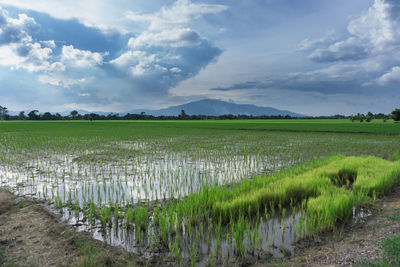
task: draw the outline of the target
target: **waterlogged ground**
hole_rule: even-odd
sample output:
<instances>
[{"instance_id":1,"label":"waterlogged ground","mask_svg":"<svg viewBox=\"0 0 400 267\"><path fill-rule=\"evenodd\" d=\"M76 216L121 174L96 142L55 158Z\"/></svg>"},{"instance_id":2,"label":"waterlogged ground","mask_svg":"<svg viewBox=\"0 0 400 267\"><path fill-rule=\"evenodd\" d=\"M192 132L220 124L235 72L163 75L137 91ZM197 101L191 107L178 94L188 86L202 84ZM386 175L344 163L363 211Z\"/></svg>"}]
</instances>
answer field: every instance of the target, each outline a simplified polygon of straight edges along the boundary
<instances>
[{"instance_id":1,"label":"waterlogged ground","mask_svg":"<svg viewBox=\"0 0 400 267\"><path fill-rule=\"evenodd\" d=\"M283 168L306 163L314 159L338 153L349 155L374 155L386 158L399 148L399 140L390 136L380 136L380 141L374 136L364 136L336 134L310 134L266 133L257 135L243 134L224 136L182 136L178 138L162 138L100 142L73 140L63 140L66 144L62 148L57 144L57 140L39 138L39 146L18 146L18 137L10 136L4 138L1 146L2 160L0 182L3 187L7 187L21 195L28 195L34 198L54 200L57 196L63 203L78 202L81 208L85 202L91 200L97 205L116 203L123 205L140 202L181 198L200 189L206 184L231 184L261 173L271 174Z\"/></svg>"},{"instance_id":2,"label":"waterlogged ground","mask_svg":"<svg viewBox=\"0 0 400 267\"><path fill-rule=\"evenodd\" d=\"M86 237L57 222L41 205L24 200L17 201L15 196L0 190L0 264L7 266L80 266L91 263L97 266L140 266L144 265L175 266L176 262L170 257L154 257L150 259L144 259L136 255L129 255L123 252L92 241ZM269 263L272 266L354 266L352 265L365 266L365 260L378 260L384 258L379 244L385 238L400 235L400 186L395 191L377 202L372 216L368 217L364 222L348 227L341 228L331 233L302 241L296 245L296 256L289 258L276 259ZM260 259L247 263L256 266L265 266L265 262ZM228 263L224 266L243 266L243 262Z\"/></svg>"},{"instance_id":3,"label":"waterlogged ground","mask_svg":"<svg viewBox=\"0 0 400 267\"><path fill-rule=\"evenodd\" d=\"M390 158L400 154L400 141L397 135L368 134L293 132L279 132L227 129L225 124L223 128L172 127L166 123L149 125L121 123L109 124L86 123L27 125L18 123L0 130L0 187L4 187L18 195L44 201L50 204L53 210L78 230L91 232L95 238L113 245L122 246L127 250L148 258L155 254L176 257L177 253L185 259L194 258L199 266L213 261L228 262L236 257L266 260L272 257L293 256L295 249L292 243L304 235L299 213L295 211L284 214L264 215L246 225L243 239L246 249L239 251L234 239L235 229L222 226L219 233L215 233L218 223L199 222L192 228L185 223L174 222L180 230L168 234L167 243L157 240L159 223L151 211L153 207L182 199L209 184L230 185L260 174L270 174L291 166L304 164L315 159L339 153L347 155L373 155L385 158ZM143 231L137 231L137 227L126 227L126 208L146 204L148 215ZM104 224L100 218L88 218L87 210L93 206L116 211L119 216L109 216L110 223Z\"/></svg>"}]
</instances>

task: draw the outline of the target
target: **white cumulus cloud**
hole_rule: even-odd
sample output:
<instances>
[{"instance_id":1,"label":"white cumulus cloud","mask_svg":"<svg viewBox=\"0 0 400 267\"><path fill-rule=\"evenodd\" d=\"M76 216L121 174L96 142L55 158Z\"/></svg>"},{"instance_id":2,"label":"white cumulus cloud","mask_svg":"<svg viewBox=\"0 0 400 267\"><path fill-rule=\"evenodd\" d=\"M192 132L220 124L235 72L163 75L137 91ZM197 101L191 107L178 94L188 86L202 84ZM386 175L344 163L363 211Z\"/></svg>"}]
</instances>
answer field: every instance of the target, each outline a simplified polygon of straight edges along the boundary
<instances>
[{"instance_id":1,"label":"white cumulus cloud","mask_svg":"<svg viewBox=\"0 0 400 267\"><path fill-rule=\"evenodd\" d=\"M394 66L391 70L383 75L378 79L378 83L382 85L385 85L391 83L399 83L400 81L400 67L398 66Z\"/></svg>"},{"instance_id":2,"label":"white cumulus cloud","mask_svg":"<svg viewBox=\"0 0 400 267\"><path fill-rule=\"evenodd\" d=\"M352 60L358 60L384 53L389 53L394 50L398 50L400 43L400 1L394 0L375 0L373 5L365 12L356 18L350 21L347 28L348 32L351 36L343 40L330 40L330 38L325 37L315 40L304 39L300 44L298 50L303 51L311 51L309 58L314 61L319 62L328 62Z\"/></svg>"},{"instance_id":3,"label":"white cumulus cloud","mask_svg":"<svg viewBox=\"0 0 400 267\"><path fill-rule=\"evenodd\" d=\"M167 68L164 67L159 64L159 60L155 54L149 54L144 51L134 51L128 51L117 58L109 62L113 64L122 69L128 69L130 74L134 77L151 74L166 72Z\"/></svg>"},{"instance_id":4,"label":"white cumulus cloud","mask_svg":"<svg viewBox=\"0 0 400 267\"><path fill-rule=\"evenodd\" d=\"M182 67L178 67L175 63L184 61L179 48L188 48L195 49L202 46L205 40L200 37L199 34L188 26L191 21L198 19L207 14L216 14L228 9L223 5L193 3L189 0L178 0L171 6L164 6L159 11L149 14L141 14L130 11L126 12L126 18L136 22L143 22L148 24L147 29L143 31L136 36L129 39L128 44L128 50L121 55L109 62L120 69L128 69L131 76L136 78L145 75L173 74L174 80L177 76L176 73L181 73L185 71ZM164 77L166 80L170 78Z\"/></svg>"},{"instance_id":5,"label":"white cumulus cloud","mask_svg":"<svg viewBox=\"0 0 400 267\"><path fill-rule=\"evenodd\" d=\"M211 4L193 3L189 0L178 0L170 7L164 7L159 11L153 14L141 14L130 11L126 12L126 17L131 20L138 22L146 22L150 24L149 29L153 31L161 30L173 26L183 25L187 24L194 19L197 19L207 14L215 14L219 13L228 9L228 7L224 5Z\"/></svg>"},{"instance_id":6,"label":"white cumulus cloud","mask_svg":"<svg viewBox=\"0 0 400 267\"><path fill-rule=\"evenodd\" d=\"M136 38L130 38L128 45L133 48L144 46L166 46L175 47L194 46L200 44L200 38L198 34L192 30L188 28L174 28L172 29L164 30L160 32L150 32L146 31L141 34Z\"/></svg>"},{"instance_id":7,"label":"white cumulus cloud","mask_svg":"<svg viewBox=\"0 0 400 267\"><path fill-rule=\"evenodd\" d=\"M69 63L78 67L91 67L103 65L103 58L102 54L96 52L92 52L87 50L82 50L75 48L71 45L67 46L65 44L62 48L62 53L61 60L64 61L69 62Z\"/></svg>"},{"instance_id":8,"label":"white cumulus cloud","mask_svg":"<svg viewBox=\"0 0 400 267\"><path fill-rule=\"evenodd\" d=\"M77 85L82 84L86 82L85 78L78 79L74 79L62 76L63 75L57 74L44 74L46 75L41 75L38 77L38 81L43 84L48 84L61 87L68 88L72 86L73 85Z\"/></svg>"},{"instance_id":9,"label":"white cumulus cloud","mask_svg":"<svg viewBox=\"0 0 400 267\"><path fill-rule=\"evenodd\" d=\"M59 62L55 62L51 59L53 50L49 47L42 47L41 43L33 41L31 34L40 30L40 25L32 18L24 14L19 14L17 18L9 17L8 13L0 7L0 65L6 66L17 69L24 69L30 72L36 72L43 71L47 72L54 71L62 71L66 68ZM50 43L55 41L50 40L46 42Z\"/></svg>"},{"instance_id":10,"label":"white cumulus cloud","mask_svg":"<svg viewBox=\"0 0 400 267\"><path fill-rule=\"evenodd\" d=\"M375 0L373 6L369 8L369 10L356 19L352 20L349 24L348 31L359 38L372 44L374 49L379 50L388 49L387 45L400 43L400 21L399 17L400 13L400 2L396 0Z\"/></svg>"}]
</instances>

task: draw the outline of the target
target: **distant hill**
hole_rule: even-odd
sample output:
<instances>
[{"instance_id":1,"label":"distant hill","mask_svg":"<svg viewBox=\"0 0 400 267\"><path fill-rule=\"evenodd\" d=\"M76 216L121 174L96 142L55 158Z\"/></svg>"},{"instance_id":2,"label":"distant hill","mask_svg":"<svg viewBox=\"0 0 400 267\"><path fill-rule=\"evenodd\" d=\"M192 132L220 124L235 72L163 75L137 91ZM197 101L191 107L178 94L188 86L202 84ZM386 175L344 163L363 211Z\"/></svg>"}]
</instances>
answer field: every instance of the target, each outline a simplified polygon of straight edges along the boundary
<instances>
[{"instance_id":1,"label":"distant hill","mask_svg":"<svg viewBox=\"0 0 400 267\"><path fill-rule=\"evenodd\" d=\"M180 114L183 109L187 115L200 115L217 116L230 114L235 115L241 114L242 115L248 115L259 116L264 115L268 116L275 115L281 115L283 116L288 115L292 117L307 117L304 115L295 113L290 111L277 109L269 107L262 107L250 104L239 104L212 99L205 99L201 100L157 110L138 109L125 112L120 112L119 115L124 115L128 113L137 114L144 112L148 115L159 116L165 115L166 116L176 116ZM79 109L78 113L82 115L90 113L94 113L106 116L112 112L92 112ZM63 116L68 116L71 111L62 111L64 112L58 112ZM9 111L9 115L18 115L19 112L15 111ZM26 110L24 115L26 115L31 111ZM50 112L55 114L57 112ZM38 112L42 114L42 111Z\"/></svg>"},{"instance_id":2,"label":"distant hill","mask_svg":"<svg viewBox=\"0 0 400 267\"><path fill-rule=\"evenodd\" d=\"M250 104L239 104L212 99L205 99L196 101L185 104L174 106L169 107L164 109L154 110L132 110L128 112L132 114L136 113L145 112L149 115L159 116L164 115L168 116L175 115L179 115L183 109L187 115L203 115L216 116L229 114L238 115L238 114L245 115L261 116L262 115L281 115L283 116L288 115L294 117L305 117L305 115L299 114L289 111L285 110L281 110L269 107L262 107Z\"/></svg>"}]
</instances>

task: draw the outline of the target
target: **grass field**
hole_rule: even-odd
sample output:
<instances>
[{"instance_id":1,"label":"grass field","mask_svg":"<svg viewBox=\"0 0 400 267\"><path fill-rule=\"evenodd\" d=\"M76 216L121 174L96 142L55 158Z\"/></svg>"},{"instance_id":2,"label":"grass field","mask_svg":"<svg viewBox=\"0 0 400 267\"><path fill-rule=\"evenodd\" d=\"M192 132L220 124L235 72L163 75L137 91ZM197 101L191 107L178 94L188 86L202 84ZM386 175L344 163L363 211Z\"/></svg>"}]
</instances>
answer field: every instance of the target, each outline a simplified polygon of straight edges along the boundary
<instances>
[{"instance_id":1,"label":"grass field","mask_svg":"<svg viewBox=\"0 0 400 267\"><path fill-rule=\"evenodd\" d=\"M67 124L71 130L74 129L78 135L82 134L82 130L90 134L93 129L85 127L83 125L101 128L104 133L108 132L109 127L113 127L124 132L135 127L139 127L144 130L157 129L162 129L172 133L176 130L184 128L185 130L194 131L202 129L207 130L267 130L278 131L282 130L293 131L339 132L370 133L395 134L400 132L400 124L391 120L385 121L376 119L369 123L365 122L361 123L357 121L353 122L346 119L297 119L295 120L251 120L239 121L235 120L193 121L96 121L92 122L84 121L30 121L4 122L0 123L0 128L3 131L23 131L27 128L34 131L47 130L46 125L50 124L53 131L60 132L64 132ZM152 131L151 135L157 134L157 131ZM74 132L66 131L70 135Z\"/></svg>"},{"instance_id":2,"label":"grass field","mask_svg":"<svg viewBox=\"0 0 400 267\"><path fill-rule=\"evenodd\" d=\"M399 122L374 120L370 123L351 122L347 120L300 120L212 121L122 121L0 122L0 185L18 194L49 202L66 220L83 223L88 231L114 245L122 245L130 251L144 250L148 253L164 253L175 257L179 264L184 258L195 264L199 256L208 258L209 263L230 258L260 257L266 250L276 255L293 253L292 242L309 234L332 229L356 216L354 211L390 190L400 179L400 126Z\"/></svg>"}]
</instances>

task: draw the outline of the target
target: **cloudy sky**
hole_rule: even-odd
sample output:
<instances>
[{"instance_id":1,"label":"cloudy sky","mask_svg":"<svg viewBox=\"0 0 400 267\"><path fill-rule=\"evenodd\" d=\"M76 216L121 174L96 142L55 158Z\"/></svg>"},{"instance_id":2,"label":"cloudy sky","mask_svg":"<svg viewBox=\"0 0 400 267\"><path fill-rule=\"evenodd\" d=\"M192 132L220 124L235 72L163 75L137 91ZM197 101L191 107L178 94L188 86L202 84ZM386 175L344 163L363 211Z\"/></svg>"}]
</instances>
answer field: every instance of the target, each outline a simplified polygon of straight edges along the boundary
<instances>
[{"instance_id":1,"label":"cloudy sky","mask_svg":"<svg viewBox=\"0 0 400 267\"><path fill-rule=\"evenodd\" d=\"M121 112L136 109L156 109L206 98L267 106L310 115L348 114L371 111L388 113L400 105L400 0L255 0L233 1L201 0L160 0L142 1L120 0L34 0L0 0L0 104L11 110L61 111L75 109Z\"/></svg>"}]
</instances>

